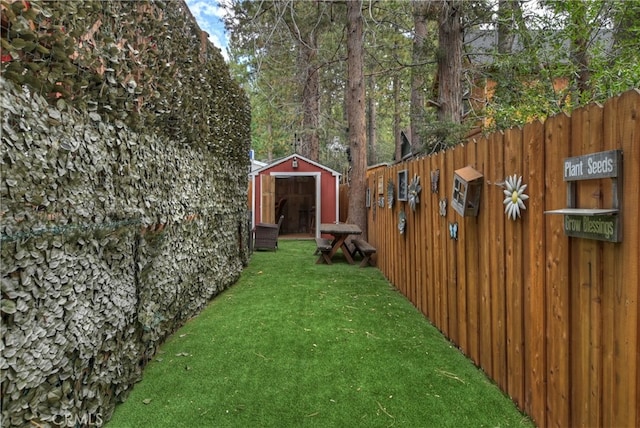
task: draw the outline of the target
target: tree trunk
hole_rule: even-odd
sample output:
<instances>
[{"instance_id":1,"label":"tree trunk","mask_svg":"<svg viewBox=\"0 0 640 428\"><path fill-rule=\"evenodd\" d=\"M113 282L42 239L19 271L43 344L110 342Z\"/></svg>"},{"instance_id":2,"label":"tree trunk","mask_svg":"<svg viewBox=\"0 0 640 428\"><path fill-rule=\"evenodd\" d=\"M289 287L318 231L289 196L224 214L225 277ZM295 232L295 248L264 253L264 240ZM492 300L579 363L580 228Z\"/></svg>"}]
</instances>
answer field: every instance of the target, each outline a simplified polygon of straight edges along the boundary
<instances>
[{"instance_id":1,"label":"tree trunk","mask_svg":"<svg viewBox=\"0 0 640 428\"><path fill-rule=\"evenodd\" d=\"M304 42L299 42L300 62L298 69L301 73L302 89L303 128L301 131L301 138L299 150L300 154L314 161L319 162L319 138L318 134L319 118L319 77L317 61L318 49L316 37L311 33Z\"/></svg>"},{"instance_id":2,"label":"tree trunk","mask_svg":"<svg viewBox=\"0 0 640 428\"><path fill-rule=\"evenodd\" d=\"M524 16L522 6L520 2L515 2L513 12L514 10L514 18L517 24L518 36L522 45L523 49L528 50L531 48L532 42L532 38L530 30L528 29L526 20Z\"/></svg>"},{"instance_id":3,"label":"tree trunk","mask_svg":"<svg viewBox=\"0 0 640 428\"><path fill-rule=\"evenodd\" d=\"M512 0L499 0L498 3L498 52L501 54L508 54L512 52L515 35L514 31L515 23L515 12L517 7L519 7L519 3Z\"/></svg>"},{"instance_id":4,"label":"tree trunk","mask_svg":"<svg viewBox=\"0 0 640 428\"><path fill-rule=\"evenodd\" d=\"M367 130L368 152L368 165L372 165L377 163L376 138L376 103L374 99L375 89L375 78L373 75L368 78L369 93L367 97Z\"/></svg>"},{"instance_id":5,"label":"tree trunk","mask_svg":"<svg viewBox=\"0 0 640 428\"><path fill-rule=\"evenodd\" d=\"M267 134L268 138L267 143L268 151L267 155L268 155L267 159L270 163L273 159L273 148L274 144L273 139L272 127L271 123L267 123Z\"/></svg>"},{"instance_id":6,"label":"tree trunk","mask_svg":"<svg viewBox=\"0 0 640 428\"><path fill-rule=\"evenodd\" d=\"M400 161L402 157L402 147L401 128L400 83L400 77L398 73L394 73L392 82L393 94L393 102L394 110L393 119L394 151L394 160Z\"/></svg>"},{"instance_id":7,"label":"tree trunk","mask_svg":"<svg viewBox=\"0 0 640 428\"><path fill-rule=\"evenodd\" d=\"M356 224L361 228L365 239L367 235L367 213L365 203L367 155L365 119L365 87L363 65L364 61L362 0L347 1L347 57L348 79L347 110L349 146L351 151L352 163L351 181L348 193L349 204L347 222Z\"/></svg>"},{"instance_id":8,"label":"tree trunk","mask_svg":"<svg viewBox=\"0 0 640 428\"><path fill-rule=\"evenodd\" d=\"M590 26L587 21L587 6L579 3L571 15L571 23L574 29L575 37L572 37L571 52L571 59L576 69L576 86L574 91L575 103L582 104L587 102L582 98L589 95L591 87L590 56L588 52L589 39L591 36Z\"/></svg>"},{"instance_id":9,"label":"tree trunk","mask_svg":"<svg viewBox=\"0 0 640 428\"><path fill-rule=\"evenodd\" d=\"M420 65L426 62L425 40L427 35L427 13L429 6L429 2L422 0L413 0L414 34L412 57L411 80L410 113L410 135L412 152L416 153L423 148L422 136L425 126L425 102L424 98L425 72L424 67Z\"/></svg>"},{"instance_id":10,"label":"tree trunk","mask_svg":"<svg viewBox=\"0 0 640 428\"><path fill-rule=\"evenodd\" d=\"M442 123L449 123L460 124L463 112L462 101L462 57L463 37L461 20L463 0L446 0L441 3L439 30L438 76L439 80L438 93L438 120Z\"/></svg>"}]
</instances>

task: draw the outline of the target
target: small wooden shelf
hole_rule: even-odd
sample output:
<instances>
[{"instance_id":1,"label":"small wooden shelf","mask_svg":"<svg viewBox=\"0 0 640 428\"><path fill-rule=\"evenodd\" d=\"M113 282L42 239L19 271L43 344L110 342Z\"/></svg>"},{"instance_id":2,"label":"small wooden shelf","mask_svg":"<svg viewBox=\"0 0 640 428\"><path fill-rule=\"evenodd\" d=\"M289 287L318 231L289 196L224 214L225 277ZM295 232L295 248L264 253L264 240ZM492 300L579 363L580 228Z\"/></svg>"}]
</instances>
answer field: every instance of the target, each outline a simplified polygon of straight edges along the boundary
<instances>
[{"instance_id":1,"label":"small wooden shelf","mask_svg":"<svg viewBox=\"0 0 640 428\"><path fill-rule=\"evenodd\" d=\"M564 208L562 209L552 210L548 211L544 211L544 214L573 215L591 216L602 215L615 215L619 213L619 210L610 208L606 209L596 209L574 208Z\"/></svg>"},{"instance_id":2,"label":"small wooden shelf","mask_svg":"<svg viewBox=\"0 0 640 428\"><path fill-rule=\"evenodd\" d=\"M618 177L622 177L622 150L611 150L609 151L601 152L566 158L563 162L564 175L563 179L566 183L567 207L554 210L544 211L544 214L559 215L564 215L563 227L565 235L570 237L590 239L611 242L621 242L622 236L621 213L619 209L622 198L622 180L618 181ZM611 179L612 196L611 207L594 209L576 207L577 181L600 179L607 178Z\"/></svg>"}]
</instances>

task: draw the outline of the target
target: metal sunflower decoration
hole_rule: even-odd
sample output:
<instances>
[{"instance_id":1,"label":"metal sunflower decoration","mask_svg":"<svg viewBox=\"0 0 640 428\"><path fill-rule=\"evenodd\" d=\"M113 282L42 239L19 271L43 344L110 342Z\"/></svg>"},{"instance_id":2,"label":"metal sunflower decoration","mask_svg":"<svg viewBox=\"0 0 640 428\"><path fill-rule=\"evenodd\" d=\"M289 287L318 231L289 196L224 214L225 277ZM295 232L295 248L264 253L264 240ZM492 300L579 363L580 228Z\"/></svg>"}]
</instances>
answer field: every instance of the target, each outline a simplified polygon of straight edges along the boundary
<instances>
[{"instance_id":1,"label":"metal sunflower decoration","mask_svg":"<svg viewBox=\"0 0 640 428\"><path fill-rule=\"evenodd\" d=\"M416 208L419 203L419 195L421 191L420 177L414 174L414 177L409 185L408 190L408 200L410 208L415 212Z\"/></svg>"},{"instance_id":2,"label":"metal sunflower decoration","mask_svg":"<svg viewBox=\"0 0 640 428\"><path fill-rule=\"evenodd\" d=\"M387 203L390 210L393 206L394 202L394 192L395 186L391 178L388 180L387 189Z\"/></svg>"},{"instance_id":3,"label":"metal sunflower decoration","mask_svg":"<svg viewBox=\"0 0 640 428\"><path fill-rule=\"evenodd\" d=\"M522 184L522 176L518 177L515 174L506 178L505 183L506 188L503 192L506 197L503 202L505 206L505 212L509 218L515 221L521 214L520 209L526 209L524 202L530 197L524 193L527 186L526 184Z\"/></svg>"}]
</instances>

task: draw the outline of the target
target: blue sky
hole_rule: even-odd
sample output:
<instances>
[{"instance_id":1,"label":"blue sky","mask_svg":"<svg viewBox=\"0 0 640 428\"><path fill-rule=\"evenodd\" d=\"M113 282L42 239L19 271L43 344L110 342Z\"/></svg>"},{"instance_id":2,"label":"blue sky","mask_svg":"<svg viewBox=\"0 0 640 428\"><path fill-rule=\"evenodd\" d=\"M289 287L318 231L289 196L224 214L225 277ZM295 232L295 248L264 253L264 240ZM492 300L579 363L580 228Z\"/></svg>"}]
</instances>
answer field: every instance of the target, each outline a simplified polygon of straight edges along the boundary
<instances>
[{"instance_id":1,"label":"blue sky","mask_svg":"<svg viewBox=\"0 0 640 428\"><path fill-rule=\"evenodd\" d=\"M222 50L222 54L227 61L228 59L227 48L227 39L222 19L226 10L221 5L225 0L186 0L187 5L197 21L200 28L208 33L210 41Z\"/></svg>"}]
</instances>

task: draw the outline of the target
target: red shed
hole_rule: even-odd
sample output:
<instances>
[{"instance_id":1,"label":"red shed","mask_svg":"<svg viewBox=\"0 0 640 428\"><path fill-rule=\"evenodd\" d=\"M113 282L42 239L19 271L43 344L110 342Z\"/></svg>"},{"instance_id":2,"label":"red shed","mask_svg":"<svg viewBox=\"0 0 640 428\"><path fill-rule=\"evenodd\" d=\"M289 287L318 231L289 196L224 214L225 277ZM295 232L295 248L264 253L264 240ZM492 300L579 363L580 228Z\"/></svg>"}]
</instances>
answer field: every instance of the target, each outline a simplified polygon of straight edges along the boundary
<instances>
[{"instance_id":1,"label":"red shed","mask_svg":"<svg viewBox=\"0 0 640 428\"><path fill-rule=\"evenodd\" d=\"M285 215L281 228L280 234L300 234L319 237L319 223L335 223L339 218L339 187L340 173L304 157L298 154L293 154L256 170L251 173L251 207L253 214L252 223L253 227L257 223L275 223L281 214Z\"/></svg>"}]
</instances>

